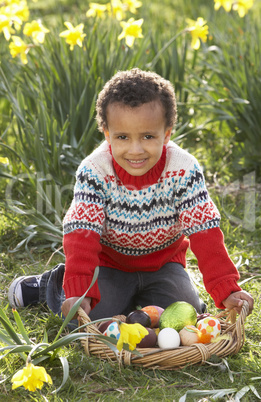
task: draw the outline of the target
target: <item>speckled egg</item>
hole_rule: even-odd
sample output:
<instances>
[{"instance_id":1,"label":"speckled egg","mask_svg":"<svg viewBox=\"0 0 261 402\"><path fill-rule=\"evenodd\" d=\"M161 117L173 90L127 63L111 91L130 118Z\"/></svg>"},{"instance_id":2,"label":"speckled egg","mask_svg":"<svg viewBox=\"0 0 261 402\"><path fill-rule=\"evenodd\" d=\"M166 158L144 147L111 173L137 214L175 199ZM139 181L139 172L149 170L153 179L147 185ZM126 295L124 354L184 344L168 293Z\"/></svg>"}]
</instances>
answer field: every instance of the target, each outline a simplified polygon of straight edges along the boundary
<instances>
[{"instance_id":1,"label":"speckled egg","mask_svg":"<svg viewBox=\"0 0 261 402\"><path fill-rule=\"evenodd\" d=\"M221 331L221 327L220 322L216 317L210 316L200 320L197 324L197 328L203 333L201 334L210 334L211 336L211 338L215 338L219 335Z\"/></svg>"},{"instance_id":2,"label":"speckled egg","mask_svg":"<svg viewBox=\"0 0 261 402\"><path fill-rule=\"evenodd\" d=\"M105 335L118 340L120 336L120 333L117 322L112 322L107 328L103 335Z\"/></svg>"}]
</instances>

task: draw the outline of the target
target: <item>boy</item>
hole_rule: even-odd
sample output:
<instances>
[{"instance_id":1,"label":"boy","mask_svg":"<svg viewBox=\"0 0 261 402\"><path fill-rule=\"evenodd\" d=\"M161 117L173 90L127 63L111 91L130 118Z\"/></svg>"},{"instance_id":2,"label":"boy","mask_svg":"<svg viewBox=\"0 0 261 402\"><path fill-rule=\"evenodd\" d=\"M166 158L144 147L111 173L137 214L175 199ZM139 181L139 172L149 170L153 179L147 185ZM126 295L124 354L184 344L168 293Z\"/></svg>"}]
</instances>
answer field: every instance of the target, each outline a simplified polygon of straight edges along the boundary
<instances>
[{"instance_id":1,"label":"boy","mask_svg":"<svg viewBox=\"0 0 261 402\"><path fill-rule=\"evenodd\" d=\"M96 266L100 267L98 281L90 290L81 306L92 320L120 314L127 314L137 306L156 305L164 308L176 301L188 301L201 313L205 307L185 270L187 250L189 246L196 256L206 289L219 308L234 308L239 312L244 300L248 301L251 313L253 306L253 297L238 286L239 275L224 246L223 235L219 228L220 216L206 189L202 172L196 159L171 141L171 133L176 121L176 104L173 86L157 74L136 69L119 72L105 85L98 98L96 107L98 126L105 134L105 140L93 153L83 160L77 171L73 201L64 219L64 236L63 245L66 258L65 265L61 264L53 270L36 277L20 277L11 284L9 291L9 300L13 306L24 306L39 301L47 301L48 306L56 313L61 311L66 316L75 302L89 287Z\"/></svg>"}]
</instances>

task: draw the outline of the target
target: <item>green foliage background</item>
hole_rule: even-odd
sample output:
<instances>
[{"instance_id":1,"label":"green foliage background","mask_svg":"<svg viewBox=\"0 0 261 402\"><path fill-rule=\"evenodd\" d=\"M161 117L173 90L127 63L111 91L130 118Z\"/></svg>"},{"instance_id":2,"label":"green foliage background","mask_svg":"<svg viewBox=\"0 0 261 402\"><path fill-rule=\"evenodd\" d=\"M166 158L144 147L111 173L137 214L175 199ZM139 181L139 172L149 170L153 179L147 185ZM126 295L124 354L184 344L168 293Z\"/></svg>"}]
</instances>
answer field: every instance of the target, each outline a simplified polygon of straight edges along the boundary
<instances>
[{"instance_id":1,"label":"green foliage background","mask_svg":"<svg viewBox=\"0 0 261 402\"><path fill-rule=\"evenodd\" d=\"M95 120L95 103L98 93L106 81L119 69L124 70L135 66L156 71L174 84L178 102L179 118L174 137L181 145L198 154L200 162L205 165L207 176L218 174L220 170L228 176L237 178L251 171L255 172L257 180L261 178L260 163L261 146L260 135L260 97L258 91L260 80L260 33L259 27L260 4L256 3L244 19L240 18L236 12L227 13L222 9L215 11L212 2L196 1L175 2L164 0L160 5L156 2L144 1L135 18L144 18L143 33L145 38L136 40L133 48L128 48L117 38L121 30L119 22L112 18L101 19L85 18L88 4L81 2L72 3L68 1L30 3L31 19L41 16L44 24L52 30L46 37L45 43L30 50L28 57L29 63L24 66L17 59L11 59L6 41L1 37L0 91L1 99L1 127L0 154L9 158L9 166L0 165L0 175L12 179L5 191L2 208L22 215L19 247L37 241L43 247L59 247L62 238L61 220L71 200L75 171L79 163L102 139L102 134L98 132ZM208 42L197 51L190 48L190 34L184 32L187 17L197 20L198 15L207 20L210 33ZM86 36L82 48L76 46L72 52L59 34L64 28L63 22L69 19L74 25L84 22ZM215 147L215 156L209 152L209 147ZM201 148L207 151L203 156ZM225 168L221 160L226 160Z\"/></svg>"}]
</instances>

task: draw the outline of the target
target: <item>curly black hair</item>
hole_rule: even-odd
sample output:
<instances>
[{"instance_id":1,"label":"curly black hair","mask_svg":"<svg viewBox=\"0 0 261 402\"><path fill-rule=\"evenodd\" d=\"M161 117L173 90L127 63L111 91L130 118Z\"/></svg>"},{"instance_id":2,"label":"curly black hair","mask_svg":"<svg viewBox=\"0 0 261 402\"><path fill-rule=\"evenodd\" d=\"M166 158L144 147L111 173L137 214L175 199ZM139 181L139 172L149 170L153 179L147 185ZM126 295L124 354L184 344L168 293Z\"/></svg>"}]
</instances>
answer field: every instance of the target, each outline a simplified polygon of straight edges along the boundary
<instances>
[{"instance_id":1,"label":"curly black hair","mask_svg":"<svg viewBox=\"0 0 261 402\"><path fill-rule=\"evenodd\" d=\"M97 118L98 127L101 132L108 128L107 123L107 108L109 104L116 103L121 103L127 106L134 108L143 104L157 100L160 101L165 111L166 128L175 126L177 116L177 111L175 94L173 86L170 82L159 75L153 72L144 71L138 68L134 68L127 71L119 71L107 82L99 94L96 105Z\"/></svg>"}]
</instances>

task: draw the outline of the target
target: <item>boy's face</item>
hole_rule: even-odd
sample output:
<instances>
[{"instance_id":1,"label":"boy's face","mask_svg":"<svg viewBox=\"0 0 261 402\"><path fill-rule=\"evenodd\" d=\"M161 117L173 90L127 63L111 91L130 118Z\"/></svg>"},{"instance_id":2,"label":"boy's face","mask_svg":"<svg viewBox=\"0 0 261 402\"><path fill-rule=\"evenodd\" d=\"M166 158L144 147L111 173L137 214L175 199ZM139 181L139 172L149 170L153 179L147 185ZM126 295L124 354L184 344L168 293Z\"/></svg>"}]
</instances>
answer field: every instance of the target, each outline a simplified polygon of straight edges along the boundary
<instances>
[{"instance_id":1,"label":"boy's face","mask_svg":"<svg viewBox=\"0 0 261 402\"><path fill-rule=\"evenodd\" d=\"M171 134L172 127L166 129L163 108L159 101L153 101L134 108L129 107L120 103L113 103L108 105L107 110L107 116L108 128L104 129L105 137L111 146L113 156L117 163L131 175L136 176L140 176L148 172L160 159L164 145L169 141Z\"/></svg>"}]
</instances>

